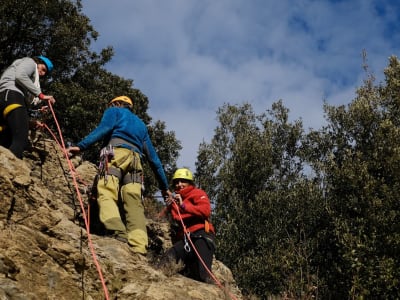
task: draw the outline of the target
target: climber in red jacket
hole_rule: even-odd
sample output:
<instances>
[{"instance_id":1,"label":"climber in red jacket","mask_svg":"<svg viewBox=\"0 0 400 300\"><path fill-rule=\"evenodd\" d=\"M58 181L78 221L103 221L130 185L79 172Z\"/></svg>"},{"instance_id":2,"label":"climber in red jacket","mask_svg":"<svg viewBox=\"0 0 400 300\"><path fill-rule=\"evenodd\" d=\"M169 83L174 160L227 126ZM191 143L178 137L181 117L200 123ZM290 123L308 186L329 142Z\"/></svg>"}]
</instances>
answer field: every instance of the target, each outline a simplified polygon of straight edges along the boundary
<instances>
[{"instance_id":1,"label":"climber in red jacket","mask_svg":"<svg viewBox=\"0 0 400 300\"><path fill-rule=\"evenodd\" d=\"M207 282L212 282L210 275L213 257L215 250L215 230L212 224L210 223L211 207L209 199L204 190L195 187L192 171L186 168L181 168L176 170L173 176L173 184L175 188L175 194L173 198L167 198L166 203L173 219L178 225L174 244L166 253L163 259L164 264L167 261L183 262L185 266L183 274L196 280ZM194 243L194 250L189 239ZM184 226L180 223L182 218Z\"/></svg>"}]
</instances>

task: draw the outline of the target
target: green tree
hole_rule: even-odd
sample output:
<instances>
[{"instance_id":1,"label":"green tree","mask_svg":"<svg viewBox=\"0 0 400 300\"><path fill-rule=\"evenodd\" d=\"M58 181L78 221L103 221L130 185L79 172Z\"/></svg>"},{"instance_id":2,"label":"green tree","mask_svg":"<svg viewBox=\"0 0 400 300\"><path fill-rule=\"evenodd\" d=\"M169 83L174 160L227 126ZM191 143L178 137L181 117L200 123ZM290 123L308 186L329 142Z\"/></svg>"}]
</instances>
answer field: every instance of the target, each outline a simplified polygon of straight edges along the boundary
<instances>
[{"instance_id":1,"label":"green tree","mask_svg":"<svg viewBox=\"0 0 400 300\"><path fill-rule=\"evenodd\" d=\"M324 192L330 229L321 241L328 241L329 247L321 247L319 251L320 276L326 284L325 296L330 298L375 299L396 299L400 297L399 281L400 275L400 263L398 254L400 250L400 215L398 195L400 191L400 147L398 142L400 137L399 107L400 99L398 92L400 85L400 65L397 58L392 57L388 67L385 71L386 85L374 86L374 78L369 73L362 87L357 90L357 96L349 105L336 107L325 105L328 125L318 132L309 133L309 144L315 145L311 160L324 185Z\"/></svg>"},{"instance_id":2,"label":"green tree","mask_svg":"<svg viewBox=\"0 0 400 300\"><path fill-rule=\"evenodd\" d=\"M42 54L49 56L54 63L55 67L53 74L54 78L70 77L73 72L80 66L95 60L99 60L103 59L107 62L111 57L111 53L103 57L98 56L96 53L90 51L90 43L97 38L98 34L90 24L90 20L84 15L81 12L82 5L80 0L75 1L65 0L7 0L0 3L0 64L0 69L4 68L17 58ZM111 51L111 49L104 49L103 54Z\"/></svg>"},{"instance_id":3,"label":"green tree","mask_svg":"<svg viewBox=\"0 0 400 300\"><path fill-rule=\"evenodd\" d=\"M249 103L238 106L226 105L219 109L218 118L220 123L210 144L201 143L196 168L196 176L201 186L207 190L215 206L213 218L217 229L217 256L232 269L236 279L245 293L259 295L262 299L271 295L289 292L292 297L299 298L308 292L312 293L318 279L312 275L317 273L309 262L316 244L314 237L321 218L318 204L321 198L319 187L303 174L302 143L303 131L301 121L288 122L288 111L280 101L273 104L272 109L261 115L255 115Z\"/></svg>"},{"instance_id":4,"label":"green tree","mask_svg":"<svg viewBox=\"0 0 400 300\"><path fill-rule=\"evenodd\" d=\"M298 299L320 298L325 299L398 299L400 295L400 265L398 253L400 253L400 203L398 199L400 184L400 147L398 142L400 137L400 61L392 56L385 71L385 84L374 85L375 80L366 67L367 75L364 85L357 90L357 96L350 104L337 107L325 104L324 108L328 125L304 135L300 122L288 123L288 110L284 108L281 102L275 103L267 113L257 116L248 103L241 106L224 105L218 112L219 125L211 142L200 145L196 169L199 184L208 191L215 208L213 217L217 230L217 256L231 268L244 292L265 298L272 294L281 294Z\"/></svg>"},{"instance_id":5,"label":"green tree","mask_svg":"<svg viewBox=\"0 0 400 300\"><path fill-rule=\"evenodd\" d=\"M149 99L137 89L133 87L133 80L124 78L106 71L104 65L111 60L113 53L112 47L108 47L97 53L90 50L91 43L97 39L98 33L92 26L88 17L81 13L82 5L80 0L9 0L0 2L0 69L2 70L17 58L42 54L47 56L53 61L55 68L51 75L44 79L40 84L46 93L54 95L57 101L54 107L58 122L61 128L65 139L75 143L96 127L109 100L119 95L126 95L134 99L134 111L148 126L154 140L157 151L161 152L162 160L169 168L173 168L181 146L173 132L165 132L165 125L159 121L152 125L152 119L147 113ZM97 161L99 145L85 153L85 158L93 162ZM55 122L51 117L44 121L55 131ZM150 192L157 188L152 185L145 189ZM150 178L147 183L155 183L154 178ZM147 172L151 177L153 172Z\"/></svg>"}]
</instances>

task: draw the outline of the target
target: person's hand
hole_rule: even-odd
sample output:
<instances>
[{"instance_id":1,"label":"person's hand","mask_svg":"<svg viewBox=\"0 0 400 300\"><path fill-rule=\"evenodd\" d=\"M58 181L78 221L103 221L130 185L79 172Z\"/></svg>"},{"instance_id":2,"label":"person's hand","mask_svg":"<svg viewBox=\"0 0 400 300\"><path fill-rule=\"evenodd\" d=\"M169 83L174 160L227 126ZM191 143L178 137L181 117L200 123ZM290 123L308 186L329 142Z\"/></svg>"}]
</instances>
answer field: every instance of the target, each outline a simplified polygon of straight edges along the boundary
<instances>
[{"instance_id":1,"label":"person's hand","mask_svg":"<svg viewBox=\"0 0 400 300\"><path fill-rule=\"evenodd\" d=\"M50 104L54 104L56 101L54 97L49 95L47 96L45 96L44 100L47 100Z\"/></svg>"},{"instance_id":2,"label":"person's hand","mask_svg":"<svg viewBox=\"0 0 400 300\"><path fill-rule=\"evenodd\" d=\"M174 201L171 191L167 190L162 190L164 191L161 191L163 198L167 206L169 206Z\"/></svg>"},{"instance_id":3,"label":"person's hand","mask_svg":"<svg viewBox=\"0 0 400 300\"><path fill-rule=\"evenodd\" d=\"M45 95L42 93L40 94L39 95L39 99L41 100L45 100L49 102L49 104L54 104L56 101L54 97L50 95Z\"/></svg>"},{"instance_id":4,"label":"person's hand","mask_svg":"<svg viewBox=\"0 0 400 300\"><path fill-rule=\"evenodd\" d=\"M174 197L175 202L180 206L181 206L183 201L182 200L182 196L178 193L176 193Z\"/></svg>"},{"instance_id":5,"label":"person's hand","mask_svg":"<svg viewBox=\"0 0 400 300\"><path fill-rule=\"evenodd\" d=\"M68 147L66 150L66 151L68 155L68 157L71 157L79 153L80 152L80 148L77 146L70 146L72 147Z\"/></svg>"}]
</instances>

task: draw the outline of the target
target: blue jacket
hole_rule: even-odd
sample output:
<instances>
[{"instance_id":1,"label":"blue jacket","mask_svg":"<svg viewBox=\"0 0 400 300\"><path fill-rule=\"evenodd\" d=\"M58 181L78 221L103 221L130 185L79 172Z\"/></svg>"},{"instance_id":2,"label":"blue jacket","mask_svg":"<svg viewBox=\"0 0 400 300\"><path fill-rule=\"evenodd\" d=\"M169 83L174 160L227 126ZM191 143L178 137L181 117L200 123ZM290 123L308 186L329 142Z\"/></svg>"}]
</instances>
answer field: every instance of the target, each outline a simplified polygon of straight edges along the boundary
<instances>
[{"instance_id":1,"label":"blue jacket","mask_svg":"<svg viewBox=\"0 0 400 300\"><path fill-rule=\"evenodd\" d=\"M151 167L157 178L161 190L168 190L168 182L163 167L150 139L147 128L143 121L127 108L111 107L106 109L99 125L81 141L77 145L82 151L88 149L92 144L105 139L110 140L113 138L120 138L136 146L136 150L141 156L145 155Z\"/></svg>"}]
</instances>

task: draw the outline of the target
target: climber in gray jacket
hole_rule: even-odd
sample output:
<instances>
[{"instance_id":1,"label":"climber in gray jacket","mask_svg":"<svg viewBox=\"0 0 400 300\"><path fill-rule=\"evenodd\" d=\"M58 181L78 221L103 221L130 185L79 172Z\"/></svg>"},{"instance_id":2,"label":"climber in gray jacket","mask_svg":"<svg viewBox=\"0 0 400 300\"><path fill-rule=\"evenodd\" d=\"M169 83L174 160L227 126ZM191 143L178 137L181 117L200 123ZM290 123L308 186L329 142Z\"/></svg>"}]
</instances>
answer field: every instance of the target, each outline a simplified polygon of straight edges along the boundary
<instances>
[{"instance_id":1,"label":"climber in gray jacket","mask_svg":"<svg viewBox=\"0 0 400 300\"><path fill-rule=\"evenodd\" d=\"M15 60L3 73L0 78L0 145L9 149L17 157L22 159L24 149L28 146L29 120L28 108L31 101L38 102L45 100L52 104L56 102L53 96L43 94L40 87L39 78L51 72L53 68L53 64L47 57L41 56L31 58L27 57Z\"/></svg>"}]
</instances>

